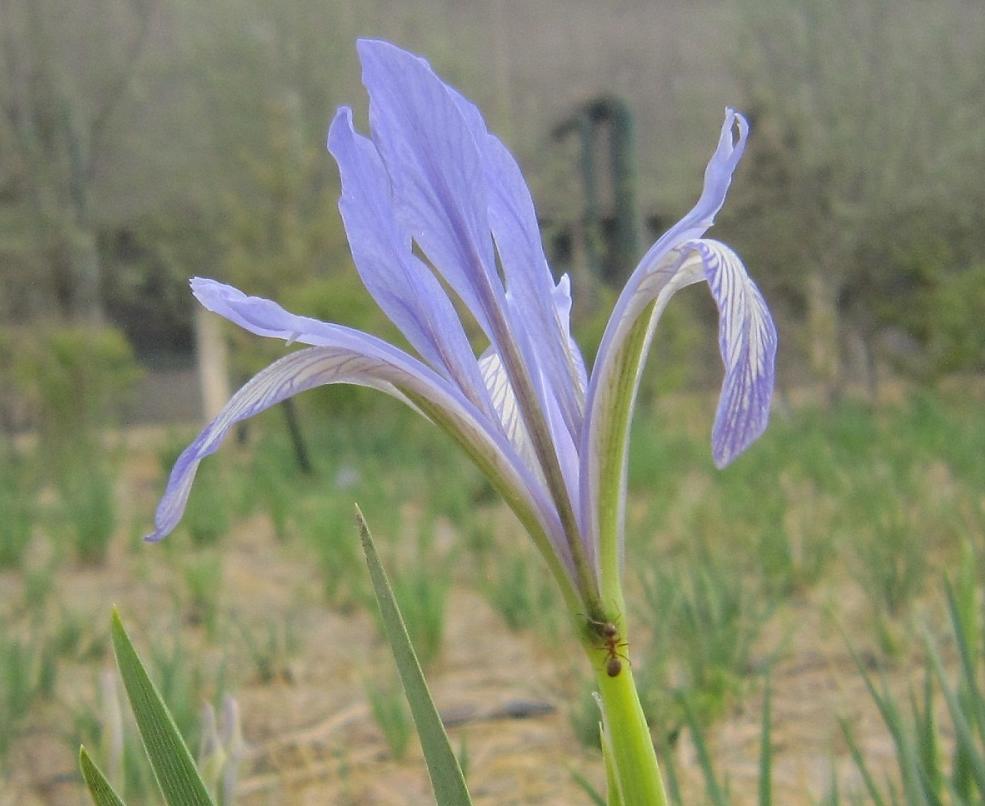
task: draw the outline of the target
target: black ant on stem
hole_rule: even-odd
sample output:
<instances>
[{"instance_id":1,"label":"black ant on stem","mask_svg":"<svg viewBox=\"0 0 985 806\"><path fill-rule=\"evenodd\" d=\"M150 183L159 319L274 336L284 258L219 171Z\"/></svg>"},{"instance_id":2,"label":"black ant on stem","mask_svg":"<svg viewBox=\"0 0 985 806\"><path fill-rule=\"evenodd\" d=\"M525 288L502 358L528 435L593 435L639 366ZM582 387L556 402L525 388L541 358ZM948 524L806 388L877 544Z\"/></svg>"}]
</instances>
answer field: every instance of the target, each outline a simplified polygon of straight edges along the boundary
<instances>
[{"instance_id":1,"label":"black ant on stem","mask_svg":"<svg viewBox=\"0 0 985 806\"><path fill-rule=\"evenodd\" d=\"M587 622L591 627L591 631L601 638L603 643L595 647L606 652L605 668L608 677L616 677L622 672L622 661L630 662L628 657L619 650L628 646L628 642L620 640L619 631L615 624L609 621L604 621L591 618L586 618Z\"/></svg>"}]
</instances>

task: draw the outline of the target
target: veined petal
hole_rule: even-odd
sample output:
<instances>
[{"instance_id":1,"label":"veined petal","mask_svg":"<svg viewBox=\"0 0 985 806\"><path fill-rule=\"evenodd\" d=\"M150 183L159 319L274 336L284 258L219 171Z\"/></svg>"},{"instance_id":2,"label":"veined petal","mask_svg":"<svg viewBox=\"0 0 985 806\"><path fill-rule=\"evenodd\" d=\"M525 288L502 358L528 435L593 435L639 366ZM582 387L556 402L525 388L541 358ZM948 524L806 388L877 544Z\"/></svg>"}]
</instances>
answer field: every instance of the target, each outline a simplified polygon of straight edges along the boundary
<instances>
[{"instance_id":1,"label":"veined petal","mask_svg":"<svg viewBox=\"0 0 985 806\"><path fill-rule=\"evenodd\" d=\"M154 532L145 539L159 541L176 527L182 515L200 461L217 450L233 426L290 397L317 386L335 383L350 383L375 388L413 405L447 431L468 453L511 507L550 559L554 555L570 580L572 572L557 517L544 494L543 487L522 467L512 448L476 416L470 404L443 383L439 377L418 362L392 347L393 355L378 355L372 339L368 337L362 351L344 347L313 347L293 352L261 371L232 397L222 411L179 456L156 514Z\"/></svg>"},{"instance_id":2,"label":"veined petal","mask_svg":"<svg viewBox=\"0 0 985 806\"><path fill-rule=\"evenodd\" d=\"M420 354L440 373L454 380L466 396L482 409L489 406L476 360L460 320L444 290L427 266L412 254L410 236L400 228L394 214L390 182L379 154L372 142L354 131L350 109L342 107L332 122L329 133L329 149L339 165L342 183L342 194L339 204L354 262L368 290L383 310Z\"/></svg>"},{"instance_id":3,"label":"veined petal","mask_svg":"<svg viewBox=\"0 0 985 806\"><path fill-rule=\"evenodd\" d=\"M393 385L367 372L367 367L349 352L322 347L313 347L294 352L280 359L256 375L232 397L220 413L181 454L174 467L164 494L158 506L155 519L155 531L144 539L153 542L160 540L172 531L181 520L200 461L218 449L231 428L238 422L247 419L300 392L328 383L353 383L373 387L391 394L399 394Z\"/></svg>"},{"instance_id":4,"label":"veined petal","mask_svg":"<svg viewBox=\"0 0 985 806\"><path fill-rule=\"evenodd\" d=\"M480 357L479 364L483 379L493 406L508 439L531 472L543 480L543 472L539 465L536 452L518 406L516 398L499 355L491 346Z\"/></svg>"},{"instance_id":5,"label":"veined petal","mask_svg":"<svg viewBox=\"0 0 985 806\"><path fill-rule=\"evenodd\" d=\"M703 235L722 206L736 166L744 149L748 128L743 116L728 108L716 149L706 169L702 194L694 208L650 248L624 287L607 324L589 383L581 448L582 523L598 546L604 595L608 584L618 584L621 563L628 434L640 376L657 319L674 291L705 278L703 262L687 259L696 252L681 247Z\"/></svg>"},{"instance_id":6,"label":"veined petal","mask_svg":"<svg viewBox=\"0 0 985 806\"><path fill-rule=\"evenodd\" d=\"M395 205L402 224L461 298L490 337L494 338L492 307L502 303L503 289L496 270L487 210L486 183L476 143L450 93L425 60L381 41L360 40L357 45L363 70L363 82L369 94L371 133L392 181Z\"/></svg>"},{"instance_id":7,"label":"veined petal","mask_svg":"<svg viewBox=\"0 0 985 806\"><path fill-rule=\"evenodd\" d=\"M481 357L479 363L490 397L507 437L532 474L547 484L536 448L531 439L504 366L498 353L490 346ZM552 434L553 446L563 478L568 498L571 502L577 517L580 511L578 503L580 492L578 477L580 466L577 450L577 444L565 425L555 397L545 394L547 425ZM594 546L583 542L588 562L594 566ZM579 535L585 534L579 529Z\"/></svg>"},{"instance_id":8,"label":"veined petal","mask_svg":"<svg viewBox=\"0 0 985 806\"><path fill-rule=\"evenodd\" d=\"M486 179L489 220L502 266L512 312L511 321L514 327L523 326L534 338L535 357L557 401L571 436L580 431L584 402L584 383L580 383L579 364L584 372L580 352L569 337L570 289L565 277L555 286L544 252L532 197L516 161L502 142L488 131L477 107L453 89L449 89L476 141Z\"/></svg>"},{"instance_id":9,"label":"veined petal","mask_svg":"<svg viewBox=\"0 0 985 806\"><path fill-rule=\"evenodd\" d=\"M397 209L401 222L456 292L470 308L500 356L566 532L574 536L578 529L572 502L567 492L552 430L564 426L548 418L547 410L553 402L544 397L557 394L544 379L529 330L508 305L505 290L497 272L488 211L488 191L483 163L473 133L449 88L439 80L425 61L386 43L363 40L357 43L363 68L363 81L370 96L371 133L390 175ZM581 590L591 590L586 563L576 556Z\"/></svg>"},{"instance_id":10,"label":"veined petal","mask_svg":"<svg viewBox=\"0 0 985 806\"><path fill-rule=\"evenodd\" d=\"M719 469L728 464L764 432L768 421L775 374L776 331L764 299L734 251L717 241L702 238L674 248L642 278L620 327L625 331L618 348L590 383L599 408L593 410L586 472L595 474L587 486L600 492L594 508L588 501L585 512L596 515L603 535L623 519L625 474L628 432L640 378L656 325L672 295L686 286L706 280L720 313L719 346L726 371L712 435L712 455ZM621 535L621 527L612 533Z\"/></svg>"},{"instance_id":11,"label":"veined petal","mask_svg":"<svg viewBox=\"0 0 985 806\"><path fill-rule=\"evenodd\" d=\"M717 466L721 468L728 464L762 434L767 426L775 377L776 329L760 291L749 277L738 255L725 245L713 240L699 240L692 246L702 262L706 280L720 312L719 343L725 370L725 376L712 434L713 457Z\"/></svg>"},{"instance_id":12,"label":"veined petal","mask_svg":"<svg viewBox=\"0 0 985 806\"><path fill-rule=\"evenodd\" d=\"M205 307L256 334L345 351L356 360L375 361L367 371L365 386L385 382L446 431L461 445L515 512L548 559L556 556L568 579L573 579L572 561L557 511L539 478L532 474L503 433L502 429L446 380L420 362L379 338L353 329L292 314L273 301L247 295L235 288L215 281L197 278L192 281L193 293ZM226 407L233 406L234 397Z\"/></svg>"}]
</instances>

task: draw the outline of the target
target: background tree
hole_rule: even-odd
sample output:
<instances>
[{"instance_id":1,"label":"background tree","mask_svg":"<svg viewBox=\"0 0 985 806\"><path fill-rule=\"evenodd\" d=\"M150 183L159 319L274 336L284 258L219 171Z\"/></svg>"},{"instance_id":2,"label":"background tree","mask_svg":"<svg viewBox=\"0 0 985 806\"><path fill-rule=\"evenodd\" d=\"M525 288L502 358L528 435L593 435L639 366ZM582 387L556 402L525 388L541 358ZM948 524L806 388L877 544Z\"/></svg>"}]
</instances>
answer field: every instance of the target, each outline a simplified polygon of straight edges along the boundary
<instances>
[{"instance_id":1,"label":"background tree","mask_svg":"<svg viewBox=\"0 0 985 806\"><path fill-rule=\"evenodd\" d=\"M867 1L747 0L735 5L741 38L736 54L738 73L754 128L750 155L751 173L736 188L744 203L734 214L749 246L744 251L755 264L770 267L761 273L787 303L786 312L805 321L803 352L828 397L838 396L845 380L844 359L854 344L868 368L874 368L873 344L878 331L892 325L918 334L933 324L913 321L915 294L923 285L938 286L949 274L969 267L985 248L981 227L974 223L983 198L980 179L985 160L985 129L970 120L985 107L985 84L974 54L985 50L985 20L962 2ZM930 259L914 265L914 256L922 252Z\"/></svg>"},{"instance_id":2,"label":"background tree","mask_svg":"<svg viewBox=\"0 0 985 806\"><path fill-rule=\"evenodd\" d=\"M81 322L101 320L101 267L94 210L117 111L137 73L138 63L147 43L154 11L154 0L105 0L97 9L38 0L2 0L0 14L4 21L0 65L0 100L4 161L3 182L19 203L8 215L23 237L8 246L18 265L30 265L32 271L40 268L59 311ZM44 304L39 299L17 301Z\"/></svg>"}]
</instances>

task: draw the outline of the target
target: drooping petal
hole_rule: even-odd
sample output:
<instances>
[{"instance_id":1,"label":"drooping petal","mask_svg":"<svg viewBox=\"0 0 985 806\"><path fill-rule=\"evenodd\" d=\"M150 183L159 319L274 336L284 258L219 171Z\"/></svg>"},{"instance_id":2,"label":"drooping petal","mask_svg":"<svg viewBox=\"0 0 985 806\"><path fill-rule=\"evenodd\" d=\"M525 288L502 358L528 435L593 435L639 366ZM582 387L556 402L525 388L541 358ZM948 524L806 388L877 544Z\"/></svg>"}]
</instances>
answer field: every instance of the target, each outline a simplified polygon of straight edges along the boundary
<instances>
[{"instance_id":1,"label":"drooping petal","mask_svg":"<svg viewBox=\"0 0 985 806\"><path fill-rule=\"evenodd\" d=\"M775 358L777 346L776 329L760 291L749 277L738 255L725 245L713 240L696 241L694 247L702 262L706 280L720 312L719 343L725 370L725 376L712 434L713 457L718 468L727 465L765 431L768 421L775 376Z\"/></svg>"},{"instance_id":2,"label":"drooping petal","mask_svg":"<svg viewBox=\"0 0 985 806\"><path fill-rule=\"evenodd\" d=\"M332 122L329 133L329 149L339 165L343 191L339 204L354 262L368 290L387 315L433 368L455 381L464 394L481 408L488 408L488 403L476 359L461 323L445 291L429 269L412 253L410 235L400 228L394 214L390 182L380 156L372 142L354 131L350 109L342 107Z\"/></svg>"},{"instance_id":3,"label":"drooping petal","mask_svg":"<svg viewBox=\"0 0 985 806\"><path fill-rule=\"evenodd\" d=\"M623 519L624 494L619 489L625 482L628 431L640 378L655 328L671 296L684 287L706 280L720 313L719 346L726 371L712 435L712 451L715 464L722 469L764 432L768 421L775 374L776 331L765 301L734 251L717 241L702 238L673 248L641 281L625 322L627 333L598 378L599 415L592 420L593 429L585 471L596 475L588 484L600 492L595 509L586 506L586 512L596 512L603 535ZM619 486L610 480L614 474ZM621 544L614 553L621 554Z\"/></svg>"},{"instance_id":4,"label":"drooping petal","mask_svg":"<svg viewBox=\"0 0 985 806\"><path fill-rule=\"evenodd\" d=\"M173 469L165 492L157 508L154 532L145 538L154 543L171 532L181 520L200 461L218 449L231 428L237 423L249 418L298 393L328 383L351 383L374 387L389 394L398 394L394 386L366 372L366 367L353 363L353 356L347 351L337 351L322 347L313 347L291 353L260 372L233 396L220 413L181 454Z\"/></svg>"},{"instance_id":5,"label":"drooping petal","mask_svg":"<svg viewBox=\"0 0 985 806\"><path fill-rule=\"evenodd\" d=\"M365 368L365 385L386 384L390 387L374 386L385 391L395 390L451 435L466 451L508 503L543 550L549 549L572 579L571 559L557 513L540 479L533 475L505 436L498 422L491 422L485 412L478 409L456 388L425 365L379 338L353 329L292 314L273 301L247 295L231 286L202 278L192 280L193 293L205 307L256 334L343 351L356 362L371 361Z\"/></svg>"},{"instance_id":6,"label":"drooping petal","mask_svg":"<svg viewBox=\"0 0 985 806\"><path fill-rule=\"evenodd\" d=\"M694 208L650 248L624 287L607 324L589 383L581 448L582 521L598 548L604 588L607 579L618 579L621 561L628 434L640 376L656 321L671 295L680 288L704 278L703 264L687 260L694 250L684 251L680 247L704 234L724 202L731 178L745 145L748 128L743 116L728 108L716 150L706 168L702 194Z\"/></svg>"}]
</instances>

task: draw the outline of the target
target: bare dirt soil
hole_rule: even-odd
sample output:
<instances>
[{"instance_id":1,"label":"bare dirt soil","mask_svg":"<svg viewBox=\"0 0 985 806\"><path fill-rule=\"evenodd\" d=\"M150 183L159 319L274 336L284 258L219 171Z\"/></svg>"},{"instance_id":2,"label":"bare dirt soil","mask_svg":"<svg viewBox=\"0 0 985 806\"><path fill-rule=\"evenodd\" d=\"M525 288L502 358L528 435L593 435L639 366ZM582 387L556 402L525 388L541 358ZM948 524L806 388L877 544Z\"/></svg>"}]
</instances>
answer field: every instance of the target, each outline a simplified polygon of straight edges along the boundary
<instances>
[{"instance_id":1,"label":"bare dirt soil","mask_svg":"<svg viewBox=\"0 0 985 806\"><path fill-rule=\"evenodd\" d=\"M422 759L414 746L400 762L393 759L368 707L364 681L387 670L392 662L368 613L340 614L324 606L316 568L301 546L279 544L265 516L239 523L221 544L222 610L247 625L290 618L300 646L272 681L259 682L241 650L224 656L207 640L200 625L181 624L187 663L213 670L230 663L247 746L238 799L240 804L426 804L432 802ZM451 595L443 653L428 677L437 702L449 722L452 745L467 748L469 784L477 804L589 804L573 777L574 770L602 789L603 772L599 755L577 742L568 714L585 661L578 652L540 646L534 633L512 633L478 593L457 586ZM833 620L825 614L834 600L841 614L863 609L850 600L856 587L835 577L796 601L771 623L764 647L786 640L786 651L773 673L774 803L796 805L816 802L828 786L834 762L843 793L856 776L836 718L849 719L869 760L892 765L892 745ZM107 626L111 604L119 604L138 647L147 655L150 643L173 641L176 585L174 563L162 561L162 546L136 546L140 523L120 534L107 565L91 569L65 561L57 572L57 598L62 607ZM111 657L100 654L60 670L57 699L47 703L9 756L10 777L3 783L0 804L77 804L84 802L69 741L74 713L86 706L98 712L98 672L112 667ZM753 690L708 732L717 766L728 774L735 804L755 803L762 694ZM128 462L120 494L131 513L147 512L161 484L155 457L136 452ZM674 749L690 804L705 802L693 744L685 731ZM0 604L22 599L24 580L10 573L0 576ZM893 684L905 688L913 664L902 664L889 674ZM103 625L91 641L106 643ZM509 715L518 710L536 712L523 719Z\"/></svg>"}]
</instances>

